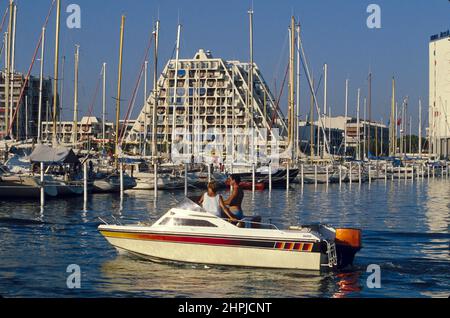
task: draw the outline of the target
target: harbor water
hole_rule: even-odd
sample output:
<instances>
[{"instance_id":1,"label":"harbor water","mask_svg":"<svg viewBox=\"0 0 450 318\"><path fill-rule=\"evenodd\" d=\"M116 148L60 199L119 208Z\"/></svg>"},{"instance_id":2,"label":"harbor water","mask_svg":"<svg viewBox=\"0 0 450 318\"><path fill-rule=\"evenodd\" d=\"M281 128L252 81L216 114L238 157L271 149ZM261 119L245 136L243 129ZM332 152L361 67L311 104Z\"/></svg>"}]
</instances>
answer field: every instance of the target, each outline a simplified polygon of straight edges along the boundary
<instances>
[{"instance_id":1,"label":"harbor water","mask_svg":"<svg viewBox=\"0 0 450 318\"><path fill-rule=\"evenodd\" d=\"M243 209L248 214L258 214L279 227L298 224L325 223L339 227L357 227L363 229L363 248L356 256L354 267L346 272L321 272L257 269L181 264L159 264L118 254L96 229L101 222L98 217L113 222L115 218L124 224L155 220L184 197L183 190L177 193L161 192L156 203L153 199L153 192L128 191L122 201L118 194L97 194L90 196L85 206L81 197L48 201L42 211L37 201L0 201L0 295L4 297L449 297L450 290L450 180L445 179L380 181L357 184L304 185L291 185L291 189L273 189L272 193L246 191ZM81 272L81 287L73 289L67 288L68 268L72 264L79 265ZM366 272L370 263L380 266L380 288L369 288L367 281L372 272Z\"/></svg>"}]
</instances>

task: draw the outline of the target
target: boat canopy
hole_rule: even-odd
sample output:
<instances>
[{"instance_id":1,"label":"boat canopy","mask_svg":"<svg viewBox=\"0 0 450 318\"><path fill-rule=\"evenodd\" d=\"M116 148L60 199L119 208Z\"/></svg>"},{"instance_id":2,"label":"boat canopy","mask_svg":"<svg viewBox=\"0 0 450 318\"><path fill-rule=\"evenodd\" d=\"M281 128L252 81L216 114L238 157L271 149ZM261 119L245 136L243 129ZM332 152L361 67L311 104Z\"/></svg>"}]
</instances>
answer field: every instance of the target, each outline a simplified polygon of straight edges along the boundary
<instances>
[{"instance_id":1,"label":"boat canopy","mask_svg":"<svg viewBox=\"0 0 450 318\"><path fill-rule=\"evenodd\" d=\"M45 145L38 145L34 150L30 156L30 161L33 163L40 163L42 162L48 164L71 164L80 163L78 158L73 151L74 150L61 146L55 148Z\"/></svg>"}]
</instances>

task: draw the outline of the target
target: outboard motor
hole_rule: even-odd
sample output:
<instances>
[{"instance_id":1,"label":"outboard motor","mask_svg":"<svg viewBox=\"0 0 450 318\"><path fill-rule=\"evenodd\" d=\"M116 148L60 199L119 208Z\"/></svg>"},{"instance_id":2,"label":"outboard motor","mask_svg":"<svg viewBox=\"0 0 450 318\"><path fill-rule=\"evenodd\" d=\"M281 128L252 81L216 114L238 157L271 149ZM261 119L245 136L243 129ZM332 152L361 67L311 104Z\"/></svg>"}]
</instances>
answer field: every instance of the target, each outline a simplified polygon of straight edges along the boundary
<instances>
[{"instance_id":1,"label":"outboard motor","mask_svg":"<svg viewBox=\"0 0 450 318\"><path fill-rule=\"evenodd\" d=\"M337 267L341 269L353 264L354 257L357 252L362 248L362 233L360 229L340 228L336 230L336 235L335 239L337 259Z\"/></svg>"}]
</instances>

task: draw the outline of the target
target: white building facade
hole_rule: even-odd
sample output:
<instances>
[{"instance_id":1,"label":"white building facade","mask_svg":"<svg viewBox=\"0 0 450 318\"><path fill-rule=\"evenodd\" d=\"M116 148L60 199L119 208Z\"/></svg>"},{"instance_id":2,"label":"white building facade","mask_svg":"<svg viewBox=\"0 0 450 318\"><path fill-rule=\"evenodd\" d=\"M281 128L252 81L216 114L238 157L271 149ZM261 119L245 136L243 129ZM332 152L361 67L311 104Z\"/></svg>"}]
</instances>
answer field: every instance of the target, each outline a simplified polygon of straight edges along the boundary
<instances>
[{"instance_id":1,"label":"white building facade","mask_svg":"<svg viewBox=\"0 0 450 318\"><path fill-rule=\"evenodd\" d=\"M431 150L433 154L437 154L442 158L450 158L450 32L446 31L436 35L432 36L429 45L429 127L428 132L432 147Z\"/></svg>"}]
</instances>

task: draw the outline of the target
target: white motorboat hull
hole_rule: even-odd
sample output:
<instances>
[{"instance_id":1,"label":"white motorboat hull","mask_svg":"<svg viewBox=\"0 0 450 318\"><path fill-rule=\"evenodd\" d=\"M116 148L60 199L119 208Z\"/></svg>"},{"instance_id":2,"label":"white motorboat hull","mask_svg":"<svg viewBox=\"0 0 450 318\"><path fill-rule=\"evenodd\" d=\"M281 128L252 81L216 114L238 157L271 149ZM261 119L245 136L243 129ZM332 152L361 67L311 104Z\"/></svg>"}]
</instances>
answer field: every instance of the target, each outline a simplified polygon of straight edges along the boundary
<instances>
[{"instance_id":1,"label":"white motorboat hull","mask_svg":"<svg viewBox=\"0 0 450 318\"><path fill-rule=\"evenodd\" d=\"M119 250L124 251L151 260L163 260L175 262L215 265L269 268L290 269L321 270L321 264L326 261L326 256L319 252L294 250L295 244L286 243L292 245L292 250L276 247L276 242L274 241L272 247L265 248L257 247L250 247L228 246L217 243L194 243L174 242L166 241L167 236L163 234L163 240L151 239L144 239L145 234L118 233L103 231L102 233L110 243ZM205 241L205 237L190 237L194 241ZM302 247L306 245L312 249L313 243L303 243ZM157 237L162 235L160 234L153 235L149 233L149 237ZM173 239L180 240L178 236Z\"/></svg>"},{"instance_id":2,"label":"white motorboat hull","mask_svg":"<svg viewBox=\"0 0 450 318\"><path fill-rule=\"evenodd\" d=\"M100 225L98 229L108 242L121 252L127 252L151 260L161 260L199 264L286 269L321 270L323 268L343 268L353 263L354 254L361 248L361 231L356 229L335 229L325 225L297 226L284 230L280 230L273 225L259 222L260 218L244 218L237 224L231 223L226 220L206 212L189 199L185 199L177 208L172 208L156 222L151 225L146 224L128 225Z\"/></svg>"}]
</instances>

